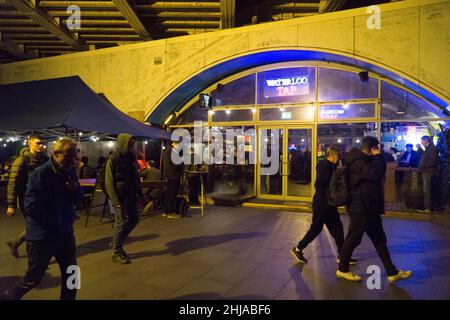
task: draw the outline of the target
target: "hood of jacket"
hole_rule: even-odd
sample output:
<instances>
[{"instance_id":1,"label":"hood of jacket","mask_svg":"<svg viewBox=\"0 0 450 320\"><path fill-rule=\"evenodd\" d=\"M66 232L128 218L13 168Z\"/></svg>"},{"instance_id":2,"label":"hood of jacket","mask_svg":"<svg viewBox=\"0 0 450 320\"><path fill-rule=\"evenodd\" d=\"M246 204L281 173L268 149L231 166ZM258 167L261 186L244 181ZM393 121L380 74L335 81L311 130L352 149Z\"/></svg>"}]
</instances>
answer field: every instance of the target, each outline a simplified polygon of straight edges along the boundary
<instances>
[{"instance_id":1,"label":"hood of jacket","mask_svg":"<svg viewBox=\"0 0 450 320\"><path fill-rule=\"evenodd\" d=\"M344 161L344 165L348 166L352 163L358 160L363 159L370 159L370 156L366 154L359 149L355 148L353 148L345 157Z\"/></svg>"},{"instance_id":2,"label":"hood of jacket","mask_svg":"<svg viewBox=\"0 0 450 320\"><path fill-rule=\"evenodd\" d=\"M126 133L122 133L118 135L117 142L117 149L120 154L124 154L128 153L128 148L130 140L134 137L130 134Z\"/></svg>"},{"instance_id":3,"label":"hood of jacket","mask_svg":"<svg viewBox=\"0 0 450 320\"><path fill-rule=\"evenodd\" d=\"M19 155L19 156L23 156L30 157L31 155L31 153L28 147L25 147L21 149Z\"/></svg>"},{"instance_id":4,"label":"hood of jacket","mask_svg":"<svg viewBox=\"0 0 450 320\"><path fill-rule=\"evenodd\" d=\"M47 158L43 152L34 154L31 153L29 147L25 147L20 150L19 156L21 156L29 158L34 158L39 159L43 157Z\"/></svg>"}]
</instances>

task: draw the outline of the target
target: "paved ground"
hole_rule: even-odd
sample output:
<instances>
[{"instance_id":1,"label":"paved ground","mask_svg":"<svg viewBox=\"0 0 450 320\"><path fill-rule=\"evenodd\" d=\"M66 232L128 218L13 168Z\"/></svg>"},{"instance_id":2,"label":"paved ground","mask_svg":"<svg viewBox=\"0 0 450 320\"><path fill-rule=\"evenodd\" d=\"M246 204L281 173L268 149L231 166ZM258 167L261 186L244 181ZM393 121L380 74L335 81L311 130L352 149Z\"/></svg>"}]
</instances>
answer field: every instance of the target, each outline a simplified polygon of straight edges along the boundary
<instances>
[{"instance_id":1,"label":"paved ground","mask_svg":"<svg viewBox=\"0 0 450 320\"><path fill-rule=\"evenodd\" d=\"M368 265L382 265L366 235L354 256L362 260L358 267L353 268L355 272L364 275L364 282L357 284L335 279L336 255L332 239L326 231L304 251L309 261L305 266L296 263L288 251L307 230L312 214L247 208L213 207L211 212L203 218L198 214L198 210L191 210L190 217L177 220L167 219L157 215L145 216L124 248L134 257L131 265L120 265L112 263L108 244L111 240L112 226L107 223L100 224L97 217L91 219L89 227L84 229L84 216L77 224L78 259L82 274L78 299L301 299L450 299L450 215L417 220L386 217L384 223L394 263L399 267L414 270L413 278L392 286L388 285L383 269L382 274L381 290L369 290L366 285ZM21 247L22 258L16 259L11 256L5 244L6 239L20 231L23 226L23 217L7 218L2 207L0 219L0 290L4 289L25 273L27 260ZM59 269L53 262L40 286L26 295L24 299L57 299L59 295ZM344 227L348 225L348 216L343 216Z\"/></svg>"}]
</instances>

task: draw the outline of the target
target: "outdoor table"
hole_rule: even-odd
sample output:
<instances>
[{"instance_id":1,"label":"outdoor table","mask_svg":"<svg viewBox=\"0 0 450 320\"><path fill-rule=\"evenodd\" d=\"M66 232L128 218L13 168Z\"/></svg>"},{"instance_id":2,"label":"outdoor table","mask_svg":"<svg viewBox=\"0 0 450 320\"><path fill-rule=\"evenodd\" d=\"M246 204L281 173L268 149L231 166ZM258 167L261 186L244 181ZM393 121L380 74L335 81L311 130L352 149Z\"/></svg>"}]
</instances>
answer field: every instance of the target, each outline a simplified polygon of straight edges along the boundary
<instances>
[{"instance_id":1,"label":"outdoor table","mask_svg":"<svg viewBox=\"0 0 450 320\"><path fill-rule=\"evenodd\" d=\"M83 187L94 187L96 183L96 179L79 179L80 186Z\"/></svg>"}]
</instances>

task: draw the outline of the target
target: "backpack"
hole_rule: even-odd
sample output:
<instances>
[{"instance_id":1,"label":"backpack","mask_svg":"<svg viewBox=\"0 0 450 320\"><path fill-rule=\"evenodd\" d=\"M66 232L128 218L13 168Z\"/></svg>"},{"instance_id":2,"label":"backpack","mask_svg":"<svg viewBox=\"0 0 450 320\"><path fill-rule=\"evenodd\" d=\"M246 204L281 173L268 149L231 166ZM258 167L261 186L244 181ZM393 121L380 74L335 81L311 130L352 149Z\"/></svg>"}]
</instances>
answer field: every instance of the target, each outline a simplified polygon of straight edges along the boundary
<instances>
[{"instance_id":1,"label":"backpack","mask_svg":"<svg viewBox=\"0 0 450 320\"><path fill-rule=\"evenodd\" d=\"M186 215L189 208L188 202L186 198L182 195L178 195L176 199L176 203L175 207L177 214L181 215L183 217Z\"/></svg>"},{"instance_id":2,"label":"backpack","mask_svg":"<svg viewBox=\"0 0 450 320\"><path fill-rule=\"evenodd\" d=\"M349 170L345 167L341 167L336 170L333 173L330 181L329 188L327 192L327 201L329 205L337 207L349 205L351 200L350 191L350 187Z\"/></svg>"},{"instance_id":3,"label":"backpack","mask_svg":"<svg viewBox=\"0 0 450 320\"><path fill-rule=\"evenodd\" d=\"M183 194L187 180L187 176L184 176L182 180L181 187L182 188L178 190L178 194L176 199L175 206L176 213L182 216L183 217L186 215L189 208L189 204L187 199L186 198ZM168 191L166 190L166 192L170 192Z\"/></svg>"}]
</instances>

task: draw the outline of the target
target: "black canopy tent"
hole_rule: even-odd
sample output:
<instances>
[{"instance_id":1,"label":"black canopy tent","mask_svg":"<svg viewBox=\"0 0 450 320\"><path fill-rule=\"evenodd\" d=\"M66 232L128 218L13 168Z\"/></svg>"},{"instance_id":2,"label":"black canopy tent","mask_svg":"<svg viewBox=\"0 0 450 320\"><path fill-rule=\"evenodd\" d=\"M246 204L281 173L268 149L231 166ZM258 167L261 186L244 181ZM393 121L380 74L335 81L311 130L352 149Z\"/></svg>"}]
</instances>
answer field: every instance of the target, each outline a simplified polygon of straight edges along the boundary
<instances>
[{"instance_id":1,"label":"black canopy tent","mask_svg":"<svg viewBox=\"0 0 450 320\"><path fill-rule=\"evenodd\" d=\"M144 124L123 113L116 108L106 99L97 94L77 76L10 84L0 86L0 132L12 136L22 136L31 132L43 133L48 140L65 135L80 138L76 133L83 132L83 140L93 136L107 139L122 133L129 133L136 137L154 139L170 139L170 135L167 131Z\"/></svg>"}]
</instances>

